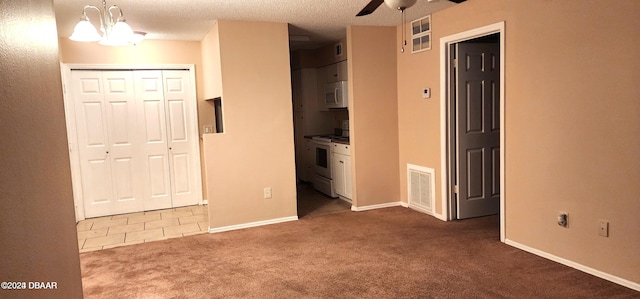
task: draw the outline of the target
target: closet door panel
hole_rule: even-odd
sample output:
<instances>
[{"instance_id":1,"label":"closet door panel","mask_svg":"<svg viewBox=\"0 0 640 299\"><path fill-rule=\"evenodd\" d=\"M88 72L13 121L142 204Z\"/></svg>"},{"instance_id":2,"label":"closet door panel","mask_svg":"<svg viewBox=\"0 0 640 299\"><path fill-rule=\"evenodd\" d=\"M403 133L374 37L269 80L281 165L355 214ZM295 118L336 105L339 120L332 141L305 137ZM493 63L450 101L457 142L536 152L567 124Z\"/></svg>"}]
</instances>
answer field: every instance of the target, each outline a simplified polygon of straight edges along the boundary
<instances>
[{"instance_id":1,"label":"closet door panel","mask_svg":"<svg viewBox=\"0 0 640 299\"><path fill-rule=\"evenodd\" d=\"M185 154L174 154L172 156L173 174L175 190L174 193L180 195L184 194L188 194L192 191L190 185L191 177L190 175L191 173L189 165L189 155Z\"/></svg>"},{"instance_id":2,"label":"closet door panel","mask_svg":"<svg viewBox=\"0 0 640 299\"><path fill-rule=\"evenodd\" d=\"M82 178L82 193L85 209L85 216L89 218L113 214L113 201L110 163L108 154L109 150L109 145L107 125L105 117L105 109L102 72L86 71L73 71L72 76L73 84L72 88L76 117L80 171Z\"/></svg>"},{"instance_id":3,"label":"closet door panel","mask_svg":"<svg viewBox=\"0 0 640 299\"><path fill-rule=\"evenodd\" d=\"M138 139L136 135L137 121L137 116L133 77L133 73L129 71L103 71L104 92L109 138L109 154L112 171L112 175L114 202L114 214L138 212L145 210L143 201L144 195L142 185L137 181L142 172L142 163L138 153Z\"/></svg>"},{"instance_id":4,"label":"closet door panel","mask_svg":"<svg viewBox=\"0 0 640 299\"><path fill-rule=\"evenodd\" d=\"M166 113L162 75L162 71L134 71L134 80L136 88L136 96L139 119L138 132L141 142L140 147L141 157L144 161L143 167L146 172L139 178L143 181L145 200L144 205L146 210L172 208L168 148L166 122Z\"/></svg>"},{"instance_id":5,"label":"closet door panel","mask_svg":"<svg viewBox=\"0 0 640 299\"><path fill-rule=\"evenodd\" d=\"M142 133L143 139L147 144L159 144L163 143L166 144L166 133L164 129L165 125L164 116L164 105L163 101L151 98L150 100L142 100L141 103L143 106L143 116L144 114L143 125L144 129Z\"/></svg>"},{"instance_id":6,"label":"closet door panel","mask_svg":"<svg viewBox=\"0 0 640 299\"><path fill-rule=\"evenodd\" d=\"M189 71L136 70L132 71L85 71L73 70L71 74L76 126L78 138L79 165L85 214L88 218L198 204L201 197L197 126L193 90Z\"/></svg>"},{"instance_id":7,"label":"closet door panel","mask_svg":"<svg viewBox=\"0 0 640 299\"><path fill-rule=\"evenodd\" d=\"M167 155L162 155L152 155L148 156L148 168L150 183L148 190L150 195L147 199L152 201L150 202L159 202L160 198L163 197L169 201L165 203L171 207L170 196L171 194L169 180Z\"/></svg>"},{"instance_id":8,"label":"closet door panel","mask_svg":"<svg viewBox=\"0 0 640 299\"><path fill-rule=\"evenodd\" d=\"M198 204L199 189L197 191L197 184L194 172L197 168L194 155L197 155L197 134L190 134L190 130L196 128L195 120L188 117L193 108L191 87L187 71L163 71L164 87L165 91L164 94L167 105L167 118L170 169L172 186L172 199L174 207Z\"/></svg>"},{"instance_id":9,"label":"closet door panel","mask_svg":"<svg viewBox=\"0 0 640 299\"><path fill-rule=\"evenodd\" d=\"M181 99L177 100L168 100L169 112L168 118L169 122L170 133L169 137L172 143L182 142L186 142L188 141L186 129L186 113L184 105L185 105L184 100Z\"/></svg>"},{"instance_id":10,"label":"closet door panel","mask_svg":"<svg viewBox=\"0 0 640 299\"><path fill-rule=\"evenodd\" d=\"M115 197L120 202L126 202L138 200L135 190L135 182L136 178L134 173L135 167L132 158L117 158L113 159L112 168L112 172L114 175L114 182L113 189ZM126 211L129 212L136 212L141 210Z\"/></svg>"}]
</instances>

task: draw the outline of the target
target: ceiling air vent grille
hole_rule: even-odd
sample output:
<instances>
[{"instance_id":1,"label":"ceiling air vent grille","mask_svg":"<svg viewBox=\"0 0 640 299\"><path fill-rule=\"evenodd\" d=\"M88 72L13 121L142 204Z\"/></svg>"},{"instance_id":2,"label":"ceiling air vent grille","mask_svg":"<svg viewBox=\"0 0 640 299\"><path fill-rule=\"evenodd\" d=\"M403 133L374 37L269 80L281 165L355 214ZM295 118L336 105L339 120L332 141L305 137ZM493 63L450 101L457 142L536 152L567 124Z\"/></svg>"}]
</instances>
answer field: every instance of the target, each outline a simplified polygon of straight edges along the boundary
<instances>
[{"instance_id":1,"label":"ceiling air vent grille","mask_svg":"<svg viewBox=\"0 0 640 299\"><path fill-rule=\"evenodd\" d=\"M408 196L409 208L432 215L433 211L433 204L435 196L435 191L434 187L435 183L435 174L434 169L415 165L407 164L408 182Z\"/></svg>"}]
</instances>

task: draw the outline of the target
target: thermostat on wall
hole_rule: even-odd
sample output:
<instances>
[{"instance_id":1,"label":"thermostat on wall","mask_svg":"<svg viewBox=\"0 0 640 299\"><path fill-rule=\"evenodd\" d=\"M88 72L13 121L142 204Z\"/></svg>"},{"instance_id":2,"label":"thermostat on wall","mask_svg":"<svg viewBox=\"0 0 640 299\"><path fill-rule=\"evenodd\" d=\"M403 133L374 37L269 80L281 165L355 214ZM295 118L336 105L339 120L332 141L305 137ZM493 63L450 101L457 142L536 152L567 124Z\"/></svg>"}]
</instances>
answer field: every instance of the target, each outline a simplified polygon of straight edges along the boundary
<instances>
[{"instance_id":1,"label":"thermostat on wall","mask_svg":"<svg viewBox=\"0 0 640 299\"><path fill-rule=\"evenodd\" d=\"M422 95L424 99L429 99L431 96L430 88L424 88L422 91Z\"/></svg>"}]
</instances>

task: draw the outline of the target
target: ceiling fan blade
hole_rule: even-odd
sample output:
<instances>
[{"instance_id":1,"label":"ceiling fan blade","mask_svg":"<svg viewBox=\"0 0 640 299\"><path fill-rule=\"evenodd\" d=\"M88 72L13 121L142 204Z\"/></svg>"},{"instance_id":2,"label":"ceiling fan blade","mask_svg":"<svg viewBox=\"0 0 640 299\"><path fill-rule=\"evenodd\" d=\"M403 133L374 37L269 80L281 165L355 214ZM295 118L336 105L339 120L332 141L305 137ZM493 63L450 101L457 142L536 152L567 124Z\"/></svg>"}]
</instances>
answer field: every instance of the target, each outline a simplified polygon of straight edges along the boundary
<instances>
[{"instance_id":1,"label":"ceiling fan blade","mask_svg":"<svg viewBox=\"0 0 640 299\"><path fill-rule=\"evenodd\" d=\"M368 15L375 11L383 2L384 4L384 0L373 0L367 4L356 16L363 16Z\"/></svg>"}]
</instances>

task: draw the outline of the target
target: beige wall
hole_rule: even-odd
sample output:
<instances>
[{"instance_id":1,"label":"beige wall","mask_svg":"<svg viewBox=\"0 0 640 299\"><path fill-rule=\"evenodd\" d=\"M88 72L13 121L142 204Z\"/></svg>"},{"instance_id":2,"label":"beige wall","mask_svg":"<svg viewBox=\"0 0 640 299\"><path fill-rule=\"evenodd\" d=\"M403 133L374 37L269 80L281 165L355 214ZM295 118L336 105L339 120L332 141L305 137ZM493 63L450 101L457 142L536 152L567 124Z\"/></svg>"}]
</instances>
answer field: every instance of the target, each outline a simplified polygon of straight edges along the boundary
<instances>
[{"instance_id":1,"label":"beige wall","mask_svg":"<svg viewBox=\"0 0 640 299\"><path fill-rule=\"evenodd\" d=\"M60 50L60 62L67 64L178 64L191 64L195 65L196 77L196 95L198 100L199 130L204 132L203 125L213 125L213 107L211 103L205 101L202 65L203 56L201 52L201 41L179 41L157 40L147 40L135 46L113 47L102 46L97 43L84 43L72 41L65 37L59 38Z\"/></svg>"},{"instance_id":2,"label":"beige wall","mask_svg":"<svg viewBox=\"0 0 640 299\"><path fill-rule=\"evenodd\" d=\"M45 297L50 298L82 298L82 290L69 161L63 104L55 21L52 0L32 0L28 1L3 1L2 6L2 20L0 58L0 84L2 88L2 98L0 108L0 135L2 142L0 153L0 242L0 281L25 282L57 282L58 290L0 290L0 298L13 298Z\"/></svg>"},{"instance_id":3,"label":"beige wall","mask_svg":"<svg viewBox=\"0 0 640 299\"><path fill-rule=\"evenodd\" d=\"M358 207L400 201L398 157L398 102L396 52L396 27L377 27L351 26L347 28L349 83L349 111L352 163L354 177L354 195L353 204Z\"/></svg>"},{"instance_id":4,"label":"beige wall","mask_svg":"<svg viewBox=\"0 0 640 299\"><path fill-rule=\"evenodd\" d=\"M218 25L223 90L222 99L225 129L223 134L205 134L204 139L205 160L209 201L210 228L217 228L254 222L297 216L293 134L292 102L289 63L287 24L279 23L227 21L219 20ZM273 199L263 199L264 187L272 187Z\"/></svg>"},{"instance_id":5,"label":"beige wall","mask_svg":"<svg viewBox=\"0 0 640 299\"><path fill-rule=\"evenodd\" d=\"M207 100L221 97L222 93L222 88L220 47L218 29L218 22L216 21L208 33L203 39L201 43L202 63L203 67L201 70L203 80L202 81L203 98ZM213 109L211 107L210 112L212 113Z\"/></svg>"},{"instance_id":6,"label":"beige wall","mask_svg":"<svg viewBox=\"0 0 640 299\"><path fill-rule=\"evenodd\" d=\"M464 3L434 14L432 20L434 49L422 53L400 55L398 60L400 165L404 168L407 162L435 168L439 179L440 170L439 67L439 51L437 42L442 37L501 21L506 23L506 112L506 147L506 189L502 191L506 199L506 237L510 240L636 283L640 283L640 216L640 200L636 197L640 190L640 160L638 156L640 128L640 62L634 50L640 46L640 1L608 1L606 7L596 0L550 0L546 1L470 0ZM598 219L610 220L610 238L598 237ZM558 211L569 212L569 229L561 228L555 223ZM417 90L430 85L433 94L431 100L420 100ZM402 198L406 202L406 178L400 175ZM437 181L437 199L442 195ZM442 211L438 200L437 211Z\"/></svg>"}]
</instances>

